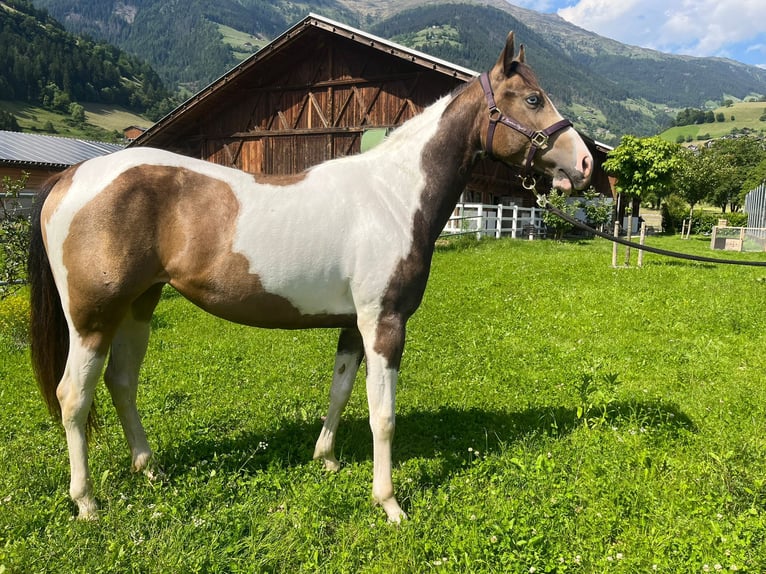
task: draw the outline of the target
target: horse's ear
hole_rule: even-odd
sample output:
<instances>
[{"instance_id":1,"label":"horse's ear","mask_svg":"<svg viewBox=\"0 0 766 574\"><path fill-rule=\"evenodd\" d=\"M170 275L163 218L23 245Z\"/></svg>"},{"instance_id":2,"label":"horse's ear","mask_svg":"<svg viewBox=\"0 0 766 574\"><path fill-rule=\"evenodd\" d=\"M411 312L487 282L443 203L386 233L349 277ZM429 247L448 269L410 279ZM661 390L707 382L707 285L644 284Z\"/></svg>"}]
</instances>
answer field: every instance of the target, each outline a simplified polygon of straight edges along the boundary
<instances>
[{"instance_id":1,"label":"horse's ear","mask_svg":"<svg viewBox=\"0 0 766 574\"><path fill-rule=\"evenodd\" d=\"M514 32L512 31L508 34L505 46L497 61L495 67L500 70L508 78L513 72L513 64L515 52L514 37Z\"/></svg>"},{"instance_id":2,"label":"horse's ear","mask_svg":"<svg viewBox=\"0 0 766 574\"><path fill-rule=\"evenodd\" d=\"M523 44L521 44L520 47L519 53L516 59L518 62L523 63L525 62L525 48Z\"/></svg>"}]
</instances>

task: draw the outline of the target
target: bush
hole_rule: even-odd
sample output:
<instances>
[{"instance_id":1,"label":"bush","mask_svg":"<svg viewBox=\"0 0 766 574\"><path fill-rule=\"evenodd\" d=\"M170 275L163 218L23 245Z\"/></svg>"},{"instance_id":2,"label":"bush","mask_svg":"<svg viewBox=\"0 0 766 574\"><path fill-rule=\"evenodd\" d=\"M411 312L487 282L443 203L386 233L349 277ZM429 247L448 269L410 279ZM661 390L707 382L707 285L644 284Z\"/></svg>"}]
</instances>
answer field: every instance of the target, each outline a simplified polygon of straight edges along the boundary
<instances>
[{"instance_id":1,"label":"bush","mask_svg":"<svg viewBox=\"0 0 766 574\"><path fill-rule=\"evenodd\" d=\"M22 178L18 180L12 180L9 176L4 177L0 183L0 299L13 292L25 278L26 256L28 251L30 227L30 222L18 199L19 192L24 188L28 177L28 173L23 173Z\"/></svg>"},{"instance_id":2,"label":"bush","mask_svg":"<svg viewBox=\"0 0 766 574\"><path fill-rule=\"evenodd\" d=\"M692 232L699 234L707 234L712 232L712 228L717 225L720 219L726 219L730 227L742 227L747 225L747 214L742 212L726 213L702 211L694 211L692 222Z\"/></svg>"},{"instance_id":3,"label":"bush","mask_svg":"<svg viewBox=\"0 0 766 574\"><path fill-rule=\"evenodd\" d=\"M19 284L24 281L29 243L29 231L30 227L29 218L21 207L19 200L19 193L24 187L30 174L23 172L21 179L14 180L7 176L3 178L0 187L0 299L17 289Z\"/></svg>"},{"instance_id":4,"label":"bush","mask_svg":"<svg viewBox=\"0 0 766 574\"><path fill-rule=\"evenodd\" d=\"M687 203L679 196L675 194L671 194L665 198L661 208L662 222L663 231L667 233L675 233L681 231L682 223L688 213L689 207Z\"/></svg>"},{"instance_id":5,"label":"bush","mask_svg":"<svg viewBox=\"0 0 766 574\"><path fill-rule=\"evenodd\" d=\"M27 346L28 342L29 305L27 297L16 294L0 300L0 343L7 348L23 349Z\"/></svg>"}]
</instances>

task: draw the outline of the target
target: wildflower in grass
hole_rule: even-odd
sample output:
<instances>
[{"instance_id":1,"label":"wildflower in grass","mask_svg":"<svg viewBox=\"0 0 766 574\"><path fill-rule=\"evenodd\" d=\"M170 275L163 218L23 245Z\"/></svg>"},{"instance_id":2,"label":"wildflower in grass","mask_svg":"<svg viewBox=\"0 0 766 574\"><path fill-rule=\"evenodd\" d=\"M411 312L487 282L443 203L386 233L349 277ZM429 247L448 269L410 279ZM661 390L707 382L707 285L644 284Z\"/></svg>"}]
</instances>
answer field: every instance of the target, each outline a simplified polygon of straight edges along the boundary
<instances>
[{"instance_id":1,"label":"wildflower in grass","mask_svg":"<svg viewBox=\"0 0 766 574\"><path fill-rule=\"evenodd\" d=\"M490 538L490 542L494 544L495 543L497 543L498 539L496 535L492 535Z\"/></svg>"}]
</instances>

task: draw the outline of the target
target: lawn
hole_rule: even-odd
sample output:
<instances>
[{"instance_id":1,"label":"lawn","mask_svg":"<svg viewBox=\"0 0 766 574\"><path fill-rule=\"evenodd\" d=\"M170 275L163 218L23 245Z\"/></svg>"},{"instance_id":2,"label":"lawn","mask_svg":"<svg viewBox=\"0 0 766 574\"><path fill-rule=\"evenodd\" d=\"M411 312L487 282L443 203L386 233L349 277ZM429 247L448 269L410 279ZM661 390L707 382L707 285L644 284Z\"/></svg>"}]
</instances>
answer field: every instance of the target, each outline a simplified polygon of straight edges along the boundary
<instances>
[{"instance_id":1,"label":"lawn","mask_svg":"<svg viewBox=\"0 0 766 574\"><path fill-rule=\"evenodd\" d=\"M398 391L393 483L409 520L393 527L370 501L372 460L363 381L359 378L338 433L339 474L327 475L311 457L327 404L336 333L332 331L283 332L250 329L213 319L168 290L153 319L154 331L139 390L139 408L166 478L157 484L130 473L127 448L103 384L98 396L102 427L91 444L91 466L102 511L98 523L79 523L67 494L69 472L63 431L49 419L32 381L22 331L12 325L23 299L0 301L0 402L3 412L0 421L0 572L121 572L669 572L766 572L766 269L698 264L646 254L643 268L611 269L611 245L601 240L579 242L464 240L438 250L423 305L410 322ZM650 238L659 247L709 254L706 239ZM726 254L737 257L764 258L763 254Z\"/></svg>"},{"instance_id":2,"label":"lawn","mask_svg":"<svg viewBox=\"0 0 766 574\"><path fill-rule=\"evenodd\" d=\"M667 141L676 142L679 134L694 141L719 138L729 134L734 130L749 129L763 133L766 129L766 122L760 121L760 117L766 112L766 102L738 102L729 107L719 107L714 110L714 114L724 113L725 122L720 122L697 124L670 128L659 135Z\"/></svg>"}]
</instances>

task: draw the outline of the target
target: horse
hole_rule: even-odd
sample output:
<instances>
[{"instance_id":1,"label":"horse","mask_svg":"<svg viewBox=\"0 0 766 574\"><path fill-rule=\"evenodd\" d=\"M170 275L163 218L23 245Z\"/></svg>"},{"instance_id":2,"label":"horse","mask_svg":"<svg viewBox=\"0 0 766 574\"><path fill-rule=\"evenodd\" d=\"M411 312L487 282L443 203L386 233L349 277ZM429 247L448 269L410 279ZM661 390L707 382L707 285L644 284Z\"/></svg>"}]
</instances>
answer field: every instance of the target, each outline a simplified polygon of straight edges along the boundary
<instances>
[{"instance_id":1,"label":"horse","mask_svg":"<svg viewBox=\"0 0 766 574\"><path fill-rule=\"evenodd\" d=\"M525 60L524 46L516 53L512 31L492 69L435 102L391 133L384 142L367 152L323 162L296 176L269 179L209 162L150 148L130 148L85 161L53 176L40 190L36 204L28 264L31 306L31 359L37 383L52 415L64 425L71 471L69 492L81 519L97 519L98 511L88 464L88 439L94 422L92 412L95 389L102 374L131 452L131 470L152 476L158 471L136 406L139 369L148 347L151 317L166 283L207 312L236 323L271 329L338 328L339 333L327 413L313 453L332 472L340 467L334 451L338 424L362 360L366 360L366 388L373 445L372 497L392 523L407 517L396 500L392 478L392 442L395 425L395 392L405 340L406 323L422 301L436 242L470 176L476 158L485 154L522 168L526 187L538 172L550 176L554 186L567 192L587 186L594 165L590 152L570 122L562 118Z\"/></svg>"}]
</instances>

